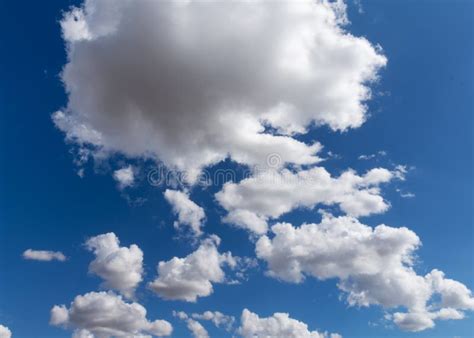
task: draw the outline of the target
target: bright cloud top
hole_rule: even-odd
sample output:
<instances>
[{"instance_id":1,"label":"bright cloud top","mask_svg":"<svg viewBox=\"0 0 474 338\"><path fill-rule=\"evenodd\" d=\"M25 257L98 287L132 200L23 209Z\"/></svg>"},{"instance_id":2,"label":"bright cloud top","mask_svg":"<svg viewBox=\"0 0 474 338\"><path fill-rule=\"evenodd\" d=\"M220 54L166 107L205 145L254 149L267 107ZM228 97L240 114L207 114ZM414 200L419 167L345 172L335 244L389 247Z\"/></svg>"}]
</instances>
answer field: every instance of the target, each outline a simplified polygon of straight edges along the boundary
<instances>
[{"instance_id":1,"label":"bright cloud top","mask_svg":"<svg viewBox=\"0 0 474 338\"><path fill-rule=\"evenodd\" d=\"M23 252L23 258L28 260L45 261L54 261L54 260L63 262L68 258L61 252L57 251L39 250L28 249Z\"/></svg>"},{"instance_id":2,"label":"bright cloud top","mask_svg":"<svg viewBox=\"0 0 474 338\"><path fill-rule=\"evenodd\" d=\"M279 223L272 227L273 239L263 235L256 244L256 255L268 263L268 275L289 282L301 283L307 275L320 279L339 278L339 288L347 293L347 298L350 305L367 306L374 304L389 308L405 307L408 313L396 312L392 318L403 330L418 331L435 326L433 319L462 319L462 310L474 310L474 300L470 291L462 284L454 280L446 279L441 271L435 270L425 276L417 275L413 268L413 258L415 250L422 244L414 232L406 228L395 228L384 225L379 225L373 229L348 216L335 218L325 213L320 224L304 224L298 229L287 223ZM436 303L433 297L440 297L442 302Z\"/></svg>"},{"instance_id":3,"label":"bright cloud top","mask_svg":"<svg viewBox=\"0 0 474 338\"><path fill-rule=\"evenodd\" d=\"M269 317L263 318L252 312L247 309L244 309L241 316L241 325L237 332L244 338L265 337L278 337L301 338L342 338L340 335L323 333L316 331L310 331L305 323L289 317L289 313L275 313Z\"/></svg>"},{"instance_id":4,"label":"bright cloud top","mask_svg":"<svg viewBox=\"0 0 474 338\"><path fill-rule=\"evenodd\" d=\"M344 30L345 6L342 2L316 1L228 1L225 6L216 1L171 1L87 0L82 8L73 9L65 15L61 23L64 38L67 44L68 61L61 75L69 96L67 107L53 115L54 122L66 135L68 139L81 145L90 144L102 155L116 151L131 157L147 157L161 160L170 166L188 170L191 178L204 166L219 162L229 156L237 162L252 165L264 165L266 155L278 152L283 163L307 164L316 163L319 145L307 145L293 138L293 133L305 133L308 126L326 124L336 131L359 127L366 119L366 101L372 96L368 85L377 79L378 70L387 63L380 51L364 38L353 36ZM269 125L281 135L264 131Z\"/></svg>"},{"instance_id":5,"label":"bright cloud top","mask_svg":"<svg viewBox=\"0 0 474 338\"><path fill-rule=\"evenodd\" d=\"M164 336L169 336L172 332L172 327L170 323L164 320L149 321L146 317L147 311L143 306L137 303L127 303L123 301L121 297L109 292L91 292L84 295L77 296L68 308L64 305L59 306L57 305L52 308L50 322L51 325L77 329L74 337L95 337L100 338L123 337L144 337L145 335Z\"/></svg>"},{"instance_id":6,"label":"bright cloud top","mask_svg":"<svg viewBox=\"0 0 474 338\"><path fill-rule=\"evenodd\" d=\"M129 247L120 247L120 242L117 236L113 233L107 233L89 239L86 243L86 247L95 254L96 258L90 263L89 268L90 272L99 276L104 279L104 287L111 288L119 291L126 297L133 297L134 291L138 284L142 281L143 267L143 253L137 245L133 244Z\"/></svg>"},{"instance_id":7,"label":"bright cloud top","mask_svg":"<svg viewBox=\"0 0 474 338\"><path fill-rule=\"evenodd\" d=\"M194 235L198 236L202 234L201 226L205 218L205 213L203 208L199 206L190 199L188 194L184 192L173 190L167 189L164 193L165 199L171 204L174 213L178 216L178 220L174 224L174 228L179 229L184 225L189 226Z\"/></svg>"},{"instance_id":8,"label":"bright cloud top","mask_svg":"<svg viewBox=\"0 0 474 338\"><path fill-rule=\"evenodd\" d=\"M208 296L213 293L213 283L221 283L225 281L225 273L222 268L224 264L233 267L237 267L237 262L230 252L220 254L217 249L220 239L216 236L211 236L211 238L204 240L197 250L183 258L173 257L172 260L159 262L158 267L158 276L154 281L149 284L150 288L161 297L168 300L181 300L191 302L195 302L198 297L203 297Z\"/></svg>"},{"instance_id":9,"label":"bright cloud top","mask_svg":"<svg viewBox=\"0 0 474 338\"><path fill-rule=\"evenodd\" d=\"M391 171L381 168L372 169L364 175L360 176L350 169L334 179L327 170L321 167L317 167L307 170L302 170L295 173L286 169L280 171L268 171L257 176L248 178L236 183L226 183L221 191L216 194L216 200L229 212L224 221L250 230L257 234L266 234L268 227L266 222L270 219L276 219L282 215L298 207L312 208L319 204L330 205L338 205L345 213L355 216L364 216L385 211L390 207L381 195L379 187L381 183L386 183L403 174L398 169Z\"/></svg>"}]
</instances>

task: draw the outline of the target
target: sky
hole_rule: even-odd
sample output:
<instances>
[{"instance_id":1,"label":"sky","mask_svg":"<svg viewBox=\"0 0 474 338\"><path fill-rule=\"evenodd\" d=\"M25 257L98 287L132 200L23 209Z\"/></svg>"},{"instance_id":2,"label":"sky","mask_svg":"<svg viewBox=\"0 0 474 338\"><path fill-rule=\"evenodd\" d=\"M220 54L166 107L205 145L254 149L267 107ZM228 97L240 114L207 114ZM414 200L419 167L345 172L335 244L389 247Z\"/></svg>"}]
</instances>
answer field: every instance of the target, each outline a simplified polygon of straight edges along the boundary
<instances>
[{"instance_id":1,"label":"sky","mask_svg":"<svg viewBox=\"0 0 474 338\"><path fill-rule=\"evenodd\" d=\"M89 0L85 5L81 1L0 2L0 75L0 337L220 337L474 337L473 212L473 1L388 1L223 3Z\"/></svg>"}]
</instances>

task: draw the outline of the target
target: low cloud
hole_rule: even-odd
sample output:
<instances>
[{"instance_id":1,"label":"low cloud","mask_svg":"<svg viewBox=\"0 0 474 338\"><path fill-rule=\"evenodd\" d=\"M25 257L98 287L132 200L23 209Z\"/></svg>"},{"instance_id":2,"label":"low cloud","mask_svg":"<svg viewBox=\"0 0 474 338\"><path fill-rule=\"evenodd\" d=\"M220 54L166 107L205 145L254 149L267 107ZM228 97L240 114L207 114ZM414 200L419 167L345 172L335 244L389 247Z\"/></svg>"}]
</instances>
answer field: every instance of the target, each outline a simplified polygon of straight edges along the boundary
<instances>
[{"instance_id":1,"label":"low cloud","mask_svg":"<svg viewBox=\"0 0 474 338\"><path fill-rule=\"evenodd\" d=\"M57 251L39 250L28 249L23 252L23 258L28 260L45 261L54 261L54 260L62 262L66 261L67 257L61 252Z\"/></svg>"},{"instance_id":2,"label":"low cloud","mask_svg":"<svg viewBox=\"0 0 474 338\"><path fill-rule=\"evenodd\" d=\"M76 296L74 300L68 308L64 305L56 305L51 310L50 324L56 326L75 329L74 338L90 338L95 336L100 338L123 337L144 337L145 335L164 336L169 336L172 332L172 325L168 322L164 320L149 321L146 317L147 311L143 306L137 303L126 303L121 297L111 292L91 292L84 295Z\"/></svg>"}]
</instances>

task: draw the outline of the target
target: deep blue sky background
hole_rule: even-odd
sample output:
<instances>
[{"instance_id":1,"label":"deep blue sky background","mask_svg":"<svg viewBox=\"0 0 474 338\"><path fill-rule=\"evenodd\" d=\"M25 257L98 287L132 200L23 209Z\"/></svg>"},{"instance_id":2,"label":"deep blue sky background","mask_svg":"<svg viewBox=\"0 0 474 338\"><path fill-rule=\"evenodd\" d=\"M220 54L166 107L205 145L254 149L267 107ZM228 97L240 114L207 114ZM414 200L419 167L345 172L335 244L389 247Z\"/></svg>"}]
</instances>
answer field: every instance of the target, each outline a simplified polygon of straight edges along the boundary
<instances>
[{"instance_id":1,"label":"deep blue sky background","mask_svg":"<svg viewBox=\"0 0 474 338\"><path fill-rule=\"evenodd\" d=\"M86 177L82 179L76 175L70 148L50 120L51 113L66 104L66 97L58 75L66 59L58 22L71 1L1 1L0 7L0 322L12 329L14 338L70 337L70 332L48 326L49 310L55 304L68 304L76 295L99 289L99 279L86 273L92 257L81 245L87 237L114 230L124 245L138 244L145 253L146 282L154 278L157 261L190 254L192 245L175 240L169 205L163 200L162 189L144 185L130 192L131 196L148 198L144 205L131 207L121 195L109 173L104 170L95 173L90 165L86 168ZM394 226L407 226L421 237L424 246L418 252L417 272L423 274L435 267L474 289L473 222L473 144L474 80L473 25L474 1L388 1L362 1L363 15L350 3L348 30L382 46L389 61L369 105L372 116L363 127L343 134L329 132L324 128L314 130L307 139L318 140L329 150L343 157L326 161L326 166L335 174L349 167L363 171L371 167L400 163L415 167L405 181L386 187L385 196L393 206L387 213L361 220L370 225L384 223ZM472 313L462 321L437 322L435 329L416 334L404 333L395 328L386 328L381 321L383 310L379 308L350 308L341 300L334 280L321 282L311 278L301 285L286 284L263 276L264 266L250 273L249 281L241 285L216 285L214 294L193 304L161 301L142 285L138 293L139 300L147 309L149 319L164 318L173 322L176 336L188 336L185 324L172 319L171 310L199 311L216 310L239 317L244 306L264 317L280 311L307 323L310 328L338 332L345 337L474 337ZM219 223L221 212L208 192L218 191L218 186L206 191L196 188L190 196L207 211L206 232L218 234L222 239L221 250L230 250L237 255L253 255L253 247L245 232ZM22 260L21 253L27 248L61 250L71 258L65 263L45 263ZM317 213L306 211L284 216L296 224L319 219ZM388 151L388 156L370 161L357 161L359 154L370 154L380 150ZM396 188L416 194L414 199L401 198ZM222 336L223 332L203 323L212 335Z\"/></svg>"}]
</instances>

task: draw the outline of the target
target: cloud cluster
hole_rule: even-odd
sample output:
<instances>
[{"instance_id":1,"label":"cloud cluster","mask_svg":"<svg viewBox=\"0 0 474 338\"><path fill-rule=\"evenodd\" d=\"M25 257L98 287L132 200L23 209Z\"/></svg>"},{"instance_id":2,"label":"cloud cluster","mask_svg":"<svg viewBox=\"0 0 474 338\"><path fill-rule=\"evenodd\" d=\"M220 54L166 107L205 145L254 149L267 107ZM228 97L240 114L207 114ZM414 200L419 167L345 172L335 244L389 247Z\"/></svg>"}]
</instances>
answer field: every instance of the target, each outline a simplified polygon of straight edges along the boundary
<instances>
[{"instance_id":1,"label":"cloud cluster","mask_svg":"<svg viewBox=\"0 0 474 338\"><path fill-rule=\"evenodd\" d=\"M228 1L225 6L215 1L171 1L87 0L82 8L75 8L65 14L61 24L64 39L67 45L68 61L61 74L68 94L68 105L53 115L53 121L69 140L82 146L89 145L102 155L118 152L127 156L159 159L169 166L188 170L191 178L203 167L230 157L237 162L250 165L262 165L267 154L279 152L282 163L311 164L319 159L314 155L321 146L306 144L295 139L292 134L305 133L310 124L327 125L335 131L359 127L366 119L366 102L371 96L369 85L377 79L379 69L387 63L380 50L364 38L354 36L344 30L346 6L340 1Z\"/></svg>"},{"instance_id":2,"label":"cloud cluster","mask_svg":"<svg viewBox=\"0 0 474 338\"><path fill-rule=\"evenodd\" d=\"M273 239L263 235L256 244L256 255L268 263L268 275L289 282L300 283L309 275L322 280L332 278L339 278L339 288L345 292L350 305L367 306L374 304L391 309L402 307L407 309L407 313L398 312L393 315L393 321L403 329L417 331L433 327L435 319L459 319L463 317L462 310L474 310L474 300L470 291L461 283L444 277L442 272L435 270L425 276L418 275L413 268L414 251L422 244L414 232L406 228L395 228L384 225L379 225L373 229L348 216L334 217L325 213L320 224L304 224L298 229L287 223L279 223L272 227ZM442 299L438 304L435 300L438 296Z\"/></svg>"},{"instance_id":3,"label":"cloud cluster","mask_svg":"<svg viewBox=\"0 0 474 338\"><path fill-rule=\"evenodd\" d=\"M315 167L310 169L293 172L287 169L279 171L266 171L256 176L245 179L237 183L226 183L221 191L216 194L216 198L220 205L229 212L223 220L249 230L257 234L265 234L268 229L267 221L278 217L298 207L312 208L319 204L330 205L338 205L344 213L355 216L363 216L386 211L390 206L382 197L379 188L380 184L388 182L403 175L397 168L393 172L383 168L375 168L360 176L351 170L346 171L338 177L332 177L328 171L321 167Z\"/></svg>"},{"instance_id":4,"label":"cloud cluster","mask_svg":"<svg viewBox=\"0 0 474 338\"><path fill-rule=\"evenodd\" d=\"M86 245L87 249L93 252L96 257L89 265L90 272L99 276L104 279L104 287L111 288L117 290L127 297L133 297L134 291L138 284L142 281L143 267L143 253L137 245L133 244L129 247L120 247L120 242L117 236L113 233L108 233L93 237L87 240Z\"/></svg>"},{"instance_id":5,"label":"cloud cluster","mask_svg":"<svg viewBox=\"0 0 474 338\"><path fill-rule=\"evenodd\" d=\"M68 258L61 252L57 251L39 250L28 249L24 251L22 255L24 259L30 260L43 261L54 261L54 260L63 262Z\"/></svg>"},{"instance_id":6,"label":"cloud cluster","mask_svg":"<svg viewBox=\"0 0 474 338\"><path fill-rule=\"evenodd\" d=\"M188 194L184 192L180 191L167 189L164 193L164 197L171 205L174 213L178 216L178 220L174 222L174 227L179 230L183 225L188 226L192 229L191 230L196 237L202 235L201 226L205 218L205 213L203 208L199 206L190 199Z\"/></svg>"},{"instance_id":7,"label":"cloud cluster","mask_svg":"<svg viewBox=\"0 0 474 338\"><path fill-rule=\"evenodd\" d=\"M203 241L196 251L183 258L173 257L172 260L159 262L157 269L158 271L158 276L153 282L149 283L150 288L162 298L169 300L181 300L191 302L195 302L198 297L202 297L209 296L213 291L213 283L221 283L225 281L225 273L222 268L224 264L233 267L237 264L235 258L228 252L222 254L218 252L217 247L221 240L216 236L213 236Z\"/></svg>"},{"instance_id":8,"label":"cloud cluster","mask_svg":"<svg viewBox=\"0 0 474 338\"><path fill-rule=\"evenodd\" d=\"M310 331L305 323L289 317L289 313L274 313L271 317L262 318L247 309L244 309L241 316L241 325L237 332L244 338L265 337L277 337L300 338L343 338L338 334L329 334L316 331Z\"/></svg>"},{"instance_id":9,"label":"cloud cluster","mask_svg":"<svg viewBox=\"0 0 474 338\"><path fill-rule=\"evenodd\" d=\"M126 303L121 297L110 292L91 292L84 295L76 296L68 309L65 305L55 306L51 309L50 325L59 326L76 329L74 336L76 338L91 338L96 337L100 338L123 337L145 337L146 335L161 336L169 336L172 332L172 327L170 323L164 320L149 321L146 317L146 309L141 305L137 303Z\"/></svg>"},{"instance_id":10,"label":"cloud cluster","mask_svg":"<svg viewBox=\"0 0 474 338\"><path fill-rule=\"evenodd\" d=\"M11 338L12 336L12 334L9 328L2 325L0 325L0 338Z\"/></svg>"}]
</instances>

